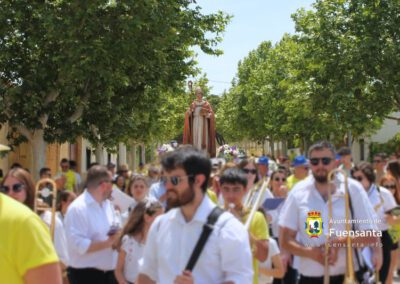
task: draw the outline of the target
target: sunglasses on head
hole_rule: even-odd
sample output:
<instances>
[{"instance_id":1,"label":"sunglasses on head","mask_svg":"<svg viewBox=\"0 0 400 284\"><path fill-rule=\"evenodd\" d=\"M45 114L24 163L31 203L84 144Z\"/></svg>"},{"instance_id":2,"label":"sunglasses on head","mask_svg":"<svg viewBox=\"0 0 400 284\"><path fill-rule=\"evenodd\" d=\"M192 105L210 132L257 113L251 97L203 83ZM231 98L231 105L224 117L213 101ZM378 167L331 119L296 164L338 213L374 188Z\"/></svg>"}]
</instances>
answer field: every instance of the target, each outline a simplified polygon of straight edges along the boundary
<instances>
[{"instance_id":1,"label":"sunglasses on head","mask_svg":"<svg viewBox=\"0 0 400 284\"><path fill-rule=\"evenodd\" d=\"M362 176L353 176L353 178L360 182L364 179L363 178Z\"/></svg>"},{"instance_id":2,"label":"sunglasses on head","mask_svg":"<svg viewBox=\"0 0 400 284\"><path fill-rule=\"evenodd\" d=\"M394 189L395 190L396 189L396 185L394 184L387 184L389 185L384 185L382 186L388 189Z\"/></svg>"},{"instance_id":3,"label":"sunglasses on head","mask_svg":"<svg viewBox=\"0 0 400 284\"><path fill-rule=\"evenodd\" d=\"M279 181L285 182L286 180L286 178L283 178L276 177L275 176L274 181L280 182Z\"/></svg>"},{"instance_id":4,"label":"sunglasses on head","mask_svg":"<svg viewBox=\"0 0 400 284\"><path fill-rule=\"evenodd\" d=\"M248 169L245 168L244 167L243 172L247 174L251 173L252 174L256 174L257 172L257 170L255 169Z\"/></svg>"},{"instance_id":5,"label":"sunglasses on head","mask_svg":"<svg viewBox=\"0 0 400 284\"><path fill-rule=\"evenodd\" d=\"M179 184L183 179L183 178L188 177L192 177L192 175L188 175L186 176L172 176L168 177L166 176L162 176L160 179L161 183L165 186L167 184L168 180L172 183L171 184L175 186Z\"/></svg>"},{"instance_id":6,"label":"sunglasses on head","mask_svg":"<svg viewBox=\"0 0 400 284\"><path fill-rule=\"evenodd\" d=\"M323 165L329 165L331 163L332 159L333 158L327 157L323 157L321 158L310 158L310 164L314 166L317 166L320 162L321 161Z\"/></svg>"},{"instance_id":7,"label":"sunglasses on head","mask_svg":"<svg viewBox=\"0 0 400 284\"><path fill-rule=\"evenodd\" d=\"M24 189L24 185L21 183L18 183L14 184L11 188L11 189L14 193L18 193L22 191ZM5 185L3 185L3 187L2 185L0 189L1 191L2 192L8 194L10 191L10 187Z\"/></svg>"}]
</instances>

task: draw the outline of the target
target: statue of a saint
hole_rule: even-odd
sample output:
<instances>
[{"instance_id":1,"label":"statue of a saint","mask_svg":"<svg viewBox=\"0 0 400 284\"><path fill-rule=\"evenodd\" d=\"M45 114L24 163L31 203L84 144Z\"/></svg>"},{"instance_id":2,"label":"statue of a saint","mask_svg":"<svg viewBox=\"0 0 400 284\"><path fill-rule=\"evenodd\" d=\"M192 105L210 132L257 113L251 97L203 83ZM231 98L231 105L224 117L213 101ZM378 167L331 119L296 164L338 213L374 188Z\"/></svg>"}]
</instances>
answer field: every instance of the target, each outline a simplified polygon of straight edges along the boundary
<instances>
[{"instance_id":1,"label":"statue of a saint","mask_svg":"<svg viewBox=\"0 0 400 284\"><path fill-rule=\"evenodd\" d=\"M215 157L216 151L216 146L215 142L216 137L215 128L215 117L211 105L205 100L203 100L203 92L201 88L197 87L195 91L196 96L196 100L193 101L185 115L185 120L183 136L183 144L191 144L198 149L207 151L210 157Z\"/></svg>"}]
</instances>

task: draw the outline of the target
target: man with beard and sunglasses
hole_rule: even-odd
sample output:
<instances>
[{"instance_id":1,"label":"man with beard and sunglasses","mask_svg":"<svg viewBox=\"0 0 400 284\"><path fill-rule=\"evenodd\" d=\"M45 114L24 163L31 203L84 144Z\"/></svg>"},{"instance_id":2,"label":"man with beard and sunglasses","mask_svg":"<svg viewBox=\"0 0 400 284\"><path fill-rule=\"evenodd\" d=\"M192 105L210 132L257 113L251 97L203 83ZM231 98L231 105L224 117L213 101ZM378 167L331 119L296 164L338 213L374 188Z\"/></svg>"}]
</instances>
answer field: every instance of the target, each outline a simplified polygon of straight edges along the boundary
<instances>
[{"instance_id":1,"label":"man with beard and sunglasses","mask_svg":"<svg viewBox=\"0 0 400 284\"><path fill-rule=\"evenodd\" d=\"M211 163L204 153L192 147L183 147L164 156L161 163L164 173L162 180L165 185L167 197L167 213L157 218L151 226L144 250L144 256L138 280L139 284L156 283L162 284L205 283L209 284L252 283L253 274L251 249L248 234L241 222L230 213L224 212L218 218L193 270L189 271L185 269L210 214L216 206L206 194L207 186L211 170Z\"/></svg>"},{"instance_id":2,"label":"man with beard and sunglasses","mask_svg":"<svg viewBox=\"0 0 400 284\"><path fill-rule=\"evenodd\" d=\"M344 193L345 191L344 176L340 174L335 175L333 184L328 182L328 176L335 168L335 151L330 142L322 141L311 146L309 150L309 158L312 175L294 186L283 206L279 220L280 232L280 244L283 249L298 257L297 267L300 275L300 284L323 283L325 256L329 263L330 284L343 283L347 265L346 256L346 230L345 203ZM363 234L351 236L351 240L353 247L353 259L355 272L360 268L355 253L357 247L366 246L380 246L380 240L373 232L377 232L376 216L365 192L357 181L348 178L348 186L352 209L354 213L354 232L363 232ZM326 256L324 250L327 236L329 236L329 252ZM331 189L331 204L332 215L329 217L329 189Z\"/></svg>"}]
</instances>

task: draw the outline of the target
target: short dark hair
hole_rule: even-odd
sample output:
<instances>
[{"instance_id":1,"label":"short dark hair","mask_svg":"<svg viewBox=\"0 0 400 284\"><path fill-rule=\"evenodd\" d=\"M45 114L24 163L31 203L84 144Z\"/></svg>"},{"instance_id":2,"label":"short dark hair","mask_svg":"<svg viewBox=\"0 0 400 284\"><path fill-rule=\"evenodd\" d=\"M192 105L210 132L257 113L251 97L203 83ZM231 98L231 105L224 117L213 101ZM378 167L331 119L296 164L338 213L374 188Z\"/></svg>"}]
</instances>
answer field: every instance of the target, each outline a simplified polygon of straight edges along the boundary
<instances>
[{"instance_id":1,"label":"short dark hair","mask_svg":"<svg viewBox=\"0 0 400 284\"><path fill-rule=\"evenodd\" d=\"M226 183L229 184L240 184L244 186L246 189L247 185L247 177L243 170L236 168L229 168L225 170L220 177L219 181L221 186Z\"/></svg>"},{"instance_id":2,"label":"short dark hair","mask_svg":"<svg viewBox=\"0 0 400 284\"><path fill-rule=\"evenodd\" d=\"M187 146L168 153L163 156L161 163L163 170L168 172L173 170L179 168L183 169L189 177L189 183L193 183L195 175L201 174L205 176L205 180L201 187L204 193L206 192L211 171L211 163L209 159L204 152L198 150L191 146Z\"/></svg>"},{"instance_id":3,"label":"short dark hair","mask_svg":"<svg viewBox=\"0 0 400 284\"><path fill-rule=\"evenodd\" d=\"M331 151L333 156L335 156L335 149L333 145L329 141L323 140L315 143L311 146L310 147L308 151L308 156L310 157L312 152L316 151L320 151L326 149L330 150Z\"/></svg>"},{"instance_id":4,"label":"short dark hair","mask_svg":"<svg viewBox=\"0 0 400 284\"><path fill-rule=\"evenodd\" d=\"M74 169L78 166L77 165L76 161L72 160L69 160L69 162L70 168Z\"/></svg>"},{"instance_id":5,"label":"short dark hair","mask_svg":"<svg viewBox=\"0 0 400 284\"><path fill-rule=\"evenodd\" d=\"M337 154L341 155L339 156L344 156L351 155L351 149L349 147L343 146L345 147L341 147L338 151Z\"/></svg>"},{"instance_id":6,"label":"short dark hair","mask_svg":"<svg viewBox=\"0 0 400 284\"><path fill-rule=\"evenodd\" d=\"M110 170L115 168L116 166L114 163L110 162L107 164L107 168Z\"/></svg>"},{"instance_id":7,"label":"short dark hair","mask_svg":"<svg viewBox=\"0 0 400 284\"><path fill-rule=\"evenodd\" d=\"M60 164L69 163L69 160L65 158L63 158L60 163Z\"/></svg>"},{"instance_id":8,"label":"short dark hair","mask_svg":"<svg viewBox=\"0 0 400 284\"><path fill-rule=\"evenodd\" d=\"M39 174L41 176L47 172L52 170L51 169L47 167L44 167L40 169Z\"/></svg>"},{"instance_id":9,"label":"short dark hair","mask_svg":"<svg viewBox=\"0 0 400 284\"><path fill-rule=\"evenodd\" d=\"M378 153L374 154L374 157L378 157L382 159L382 161L386 161L387 159L387 154L383 152Z\"/></svg>"},{"instance_id":10,"label":"short dark hair","mask_svg":"<svg viewBox=\"0 0 400 284\"><path fill-rule=\"evenodd\" d=\"M374 183L376 179L376 178L372 164L364 161L359 163L351 169L351 175L353 176L355 172L360 171L364 174L370 183Z\"/></svg>"},{"instance_id":11,"label":"short dark hair","mask_svg":"<svg viewBox=\"0 0 400 284\"><path fill-rule=\"evenodd\" d=\"M87 174L87 178L86 185L88 189L92 189L97 187L101 182L109 180L111 182L110 178L110 174L108 170L105 166L97 165L95 165L88 170Z\"/></svg>"}]
</instances>

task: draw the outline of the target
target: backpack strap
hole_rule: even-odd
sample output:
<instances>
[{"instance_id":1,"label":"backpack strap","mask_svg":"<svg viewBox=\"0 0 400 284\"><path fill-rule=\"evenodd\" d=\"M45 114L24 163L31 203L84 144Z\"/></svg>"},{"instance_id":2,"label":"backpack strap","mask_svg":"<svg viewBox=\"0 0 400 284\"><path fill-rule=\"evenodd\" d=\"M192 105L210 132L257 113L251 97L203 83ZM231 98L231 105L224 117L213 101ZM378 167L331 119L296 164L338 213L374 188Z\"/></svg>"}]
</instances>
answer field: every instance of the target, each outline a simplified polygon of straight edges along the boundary
<instances>
[{"instance_id":1,"label":"backpack strap","mask_svg":"<svg viewBox=\"0 0 400 284\"><path fill-rule=\"evenodd\" d=\"M188 262L186 266L185 270L192 271L205 245L214 228L214 225L217 221L219 217L224 211L224 210L217 206L211 211L207 219L207 223L203 225L203 230L192 253Z\"/></svg>"},{"instance_id":2,"label":"backpack strap","mask_svg":"<svg viewBox=\"0 0 400 284\"><path fill-rule=\"evenodd\" d=\"M352 221L354 217L355 218L354 210L353 209L352 201L350 191L348 188L349 206L351 216L350 218ZM354 248L353 250L355 253L356 259L359 269L359 270L363 270L363 265L360 260L359 252L357 248ZM355 226L354 222L351 222L352 225L351 226L353 231L355 231Z\"/></svg>"}]
</instances>

